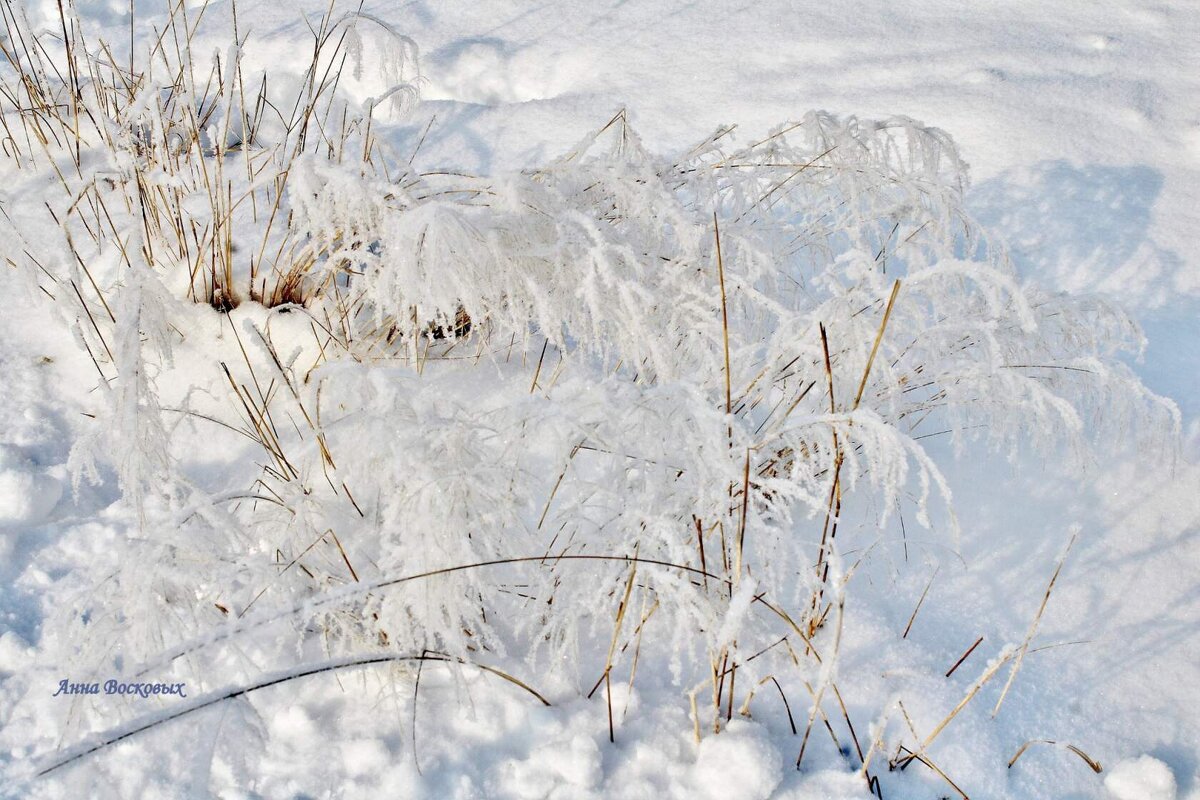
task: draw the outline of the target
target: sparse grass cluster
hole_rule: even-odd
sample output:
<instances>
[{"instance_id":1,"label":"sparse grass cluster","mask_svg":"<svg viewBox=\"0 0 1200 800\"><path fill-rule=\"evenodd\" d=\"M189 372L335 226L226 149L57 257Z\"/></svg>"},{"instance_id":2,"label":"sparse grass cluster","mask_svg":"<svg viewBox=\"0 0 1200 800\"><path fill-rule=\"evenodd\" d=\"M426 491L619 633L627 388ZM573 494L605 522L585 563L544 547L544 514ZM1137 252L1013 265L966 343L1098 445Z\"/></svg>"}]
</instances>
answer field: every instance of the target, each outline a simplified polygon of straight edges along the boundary
<instances>
[{"instance_id":1,"label":"sparse grass cluster","mask_svg":"<svg viewBox=\"0 0 1200 800\"><path fill-rule=\"evenodd\" d=\"M373 16L356 13L323 17L311 31L309 63L302 75L276 75L244 69L241 50L249 33L238 30L236 5L232 9L232 48L205 61L194 54L193 38L202 25L208 5L190 11L187 3L176 3L147 50L118 55L104 38L89 38L71 3L61 8L61 31L33 31L19 4L4 4L6 35L1 47L6 62L4 144L11 165L20 170L48 171L69 201L64 208L34 209L35 214L49 213L64 235L75 265L87 277L85 304L106 305L100 285L115 280L114 271L149 265L172 291L225 312L248 300L268 305L301 304L327 287L310 285L305 276L326 254L294 236L287 202L288 180L297 163L311 155L341 164L374 166L376 142L370 131L375 106L401 104L415 97L416 45ZM337 92L343 71L356 68L358 27L381 28L390 47L385 56L397 82L387 96L358 109ZM61 276L45 268L40 277L57 287ZM39 248L26 246L26 259Z\"/></svg>"}]
</instances>

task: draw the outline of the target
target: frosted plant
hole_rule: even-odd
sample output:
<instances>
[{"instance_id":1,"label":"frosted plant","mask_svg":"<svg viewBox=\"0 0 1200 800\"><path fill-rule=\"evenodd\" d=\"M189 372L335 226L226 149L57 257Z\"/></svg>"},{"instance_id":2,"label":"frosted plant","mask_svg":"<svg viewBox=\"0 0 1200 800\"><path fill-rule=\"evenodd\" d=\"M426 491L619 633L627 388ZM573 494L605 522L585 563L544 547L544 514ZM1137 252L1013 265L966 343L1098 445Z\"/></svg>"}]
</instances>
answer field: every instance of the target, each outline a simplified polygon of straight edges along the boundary
<instances>
[{"instance_id":1,"label":"frosted plant","mask_svg":"<svg viewBox=\"0 0 1200 800\"><path fill-rule=\"evenodd\" d=\"M344 50L352 60L354 81L363 81L364 64L368 59L377 66L385 89L377 96L368 97L364 102L365 111L369 114L375 107L386 102L394 117L401 118L409 112L419 97L419 49L415 41L397 31L392 25L373 15L359 11L346 14L331 26L332 32L344 28ZM371 47L364 46L367 40L358 28L366 23L372 23L383 35L371 37Z\"/></svg>"},{"instance_id":2,"label":"frosted plant","mask_svg":"<svg viewBox=\"0 0 1200 800\"><path fill-rule=\"evenodd\" d=\"M128 660L162 665L198 651L252 668L320 649L338 656L365 650L554 665L582 688L630 671L643 645L668 661L681 689L711 683L711 716L759 681L773 663L793 663L819 694L833 683L846 576L842 542L869 545L879 531L845 529L844 507L874 503L881 531L895 507L932 526L934 504L949 509L949 489L918 439L947 430L961 445L983 430L994 446L1014 447L1031 435L1084 455L1091 432L1133 430L1169 438L1175 410L1143 388L1115 355L1139 344L1136 326L1098 299L1052 296L1021 282L962 210L966 170L947 134L901 117L877 123L814 112L747 146L734 146L729 128L670 158L647 153L621 113L566 155L538 169L491 176L424 174L382 158L367 117L341 119L349 104L320 68L341 31L356 54L354 31L326 19L289 124L267 125L241 101L237 66L212 67L208 90L192 78L165 90L149 70L128 92L115 82L54 84L36 58L8 57L28 80L5 88L37 111L20 115L28 138L4 167L11 174L65 155L73 167L50 211L62 235L6 239L4 255L61 306L101 373L107 404L79 452L81 465L107 453L141 512L139 540L97 595L83 642L124 636ZM196 453L197 442L226 453L216 475ZM24 209L12 228L47 226L41 209ZM84 137L61 109L78 108L95 123ZM402 40L397 70L416 53ZM143 606L118 611L129 595Z\"/></svg>"},{"instance_id":3,"label":"frosted plant","mask_svg":"<svg viewBox=\"0 0 1200 800\"><path fill-rule=\"evenodd\" d=\"M124 543L113 595L144 598L147 608L74 609L71 619L91 621L78 640L106 654L109 629L120 629L133 650L155 648L210 621L225 606L220 597L198 605L190 571L208 572L234 552L254 549L227 505L248 491L199 483L178 461L195 450L178 433L216 393L222 415L244 386L254 386L253 369L239 350L221 353L198 369L194 357L206 348L202 341L221 326L201 303L227 313L246 299L278 306L297 299L292 257L297 249L287 229L286 185L290 164L313 150L332 160L348 149L370 160L369 116L374 103L360 109L338 85L341 67L361 25L384 30L371 46L384 49L383 70L391 103L412 102L417 71L415 45L382 21L355 13L321 20L313 30L312 60L304 74L256 74L243 68L243 58L255 46L243 37L202 66L191 45L201 26L181 5L169 15L163 37L142 53L114 55L108 43L91 37L69 4L60 9L67 39L31 27L21 6L6 4L3 62L5 130L4 169L10 190L2 200L5 262L21 269L30 295L52 298L99 374L97 404L71 455L76 480L99 480L101 466L112 466L136 515L141 534ZM36 193L50 202L17 202ZM177 370L173 357L177 347L185 351ZM195 385L179 376L198 375Z\"/></svg>"}]
</instances>

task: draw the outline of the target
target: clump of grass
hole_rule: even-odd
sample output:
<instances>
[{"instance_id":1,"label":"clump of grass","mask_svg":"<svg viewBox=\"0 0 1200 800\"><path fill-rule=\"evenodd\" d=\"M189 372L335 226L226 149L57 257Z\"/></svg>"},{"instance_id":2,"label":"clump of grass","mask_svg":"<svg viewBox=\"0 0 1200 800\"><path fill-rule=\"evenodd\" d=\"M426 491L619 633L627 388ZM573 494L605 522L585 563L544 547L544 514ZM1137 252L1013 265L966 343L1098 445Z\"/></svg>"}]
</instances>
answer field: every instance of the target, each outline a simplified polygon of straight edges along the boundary
<instances>
[{"instance_id":1,"label":"clump of grass","mask_svg":"<svg viewBox=\"0 0 1200 800\"><path fill-rule=\"evenodd\" d=\"M377 156L369 129L374 108L354 109L338 88L360 25L381 26L392 40L397 84L390 90L396 99L415 92L415 45L376 18L358 13L323 16L311 30L311 55L299 78L299 89L277 88L270 73L248 73L242 54L254 45L238 29L237 3L231 6L232 64L218 55L204 65L196 57L207 5L190 17L186 4L172 4L160 30L143 51L131 40L127 67L106 40L90 38L72 3L58 4L61 37L49 38L31 29L20 6L5 6L5 39L0 51L8 68L0 85L5 109L6 157L19 171L51 171L60 185L65 212L46 206L54 226L66 229L73 255L84 269L110 246L121 256L110 272L88 283L100 302L120 279L114 270L143 265L189 299L226 313L248 299L265 305L304 304L324 288L305 280L314 263L329 255L310 246L291 228L288 197L292 172L307 157L316 155L350 167L360 161L369 167ZM27 247L27 259L39 248ZM47 269L42 276L58 281Z\"/></svg>"}]
</instances>

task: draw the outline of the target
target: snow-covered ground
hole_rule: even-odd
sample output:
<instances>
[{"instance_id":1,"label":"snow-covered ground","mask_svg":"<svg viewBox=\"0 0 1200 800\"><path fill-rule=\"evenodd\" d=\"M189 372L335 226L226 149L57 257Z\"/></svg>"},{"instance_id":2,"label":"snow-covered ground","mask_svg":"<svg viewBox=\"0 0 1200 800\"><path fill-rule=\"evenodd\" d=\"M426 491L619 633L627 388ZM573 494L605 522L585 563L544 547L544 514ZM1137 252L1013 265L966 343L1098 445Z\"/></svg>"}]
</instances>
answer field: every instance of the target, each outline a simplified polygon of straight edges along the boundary
<instances>
[{"instance_id":1,"label":"snow-covered ground","mask_svg":"<svg viewBox=\"0 0 1200 800\"><path fill-rule=\"evenodd\" d=\"M891 746L870 764L883 797L1200 799L1200 257L1194 242L1200 210L1200 4L1185 2L962 3L937 0L814 5L797 2L442 2L363 5L420 47L420 101L404 114L381 113L376 133L422 171L501 175L541 167L568 152L622 109L647 152L677 155L730 123L739 146L755 143L777 125L814 109L875 120L902 114L949 133L971 170L965 206L987 231L1005 241L1020 278L1049 292L1094 293L1123 305L1144 328L1145 352L1125 358L1147 387L1179 406L1180 447L1152 436L1099 445L1074 464L1029 436L1012 457L974 444L959 453L939 436L921 441L948 478L962 534L955 541L936 512L931 531L894 520L851 581L835 678L842 701L825 695L800 770L794 768L813 698L796 683L759 686L749 716L696 737L688 690L648 618L646 654L633 681L627 660L611 678L611 699L585 696L604 668L616 598L603 594L598 626L578 644L575 664L523 660L520 621L502 620L494 658L551 704L494 675L437 661L338 669L222 701L90 754L42 778L29 775L97 732L156 718L293 664L316 664L331 656L316 641L211 644L145 674L81 674L81 666L172 651L173 628L115 616L104 641L84 641L72 606L122 572L123 543L145 535L146 516L118 490L119 465L100 463L96 480L72 484L71 454L101 406L94 365L59 311L12 268L0 271L0 793L16 797L840 798L870 798L859 755L878 735ZM482 406L504 421L505 407L475 395L529 386L541 349L535 346L475 387L432 370L411 409L368 404L406 464L429 464L420 429ZM242 3L236 9L247 65L301 73L322 3ZM243 453L207 428L178 426L178 456L197 485L213 490ZM188 681L190 697L54 696L60 681L104 681ZM363 65L343 86L357 103L387 90L388 37L376 25L361 43ZM55 187L5 167L0 207L18 221ZM206 404L225 385L213 362L211 374L171 375L161 405ZM232 5L211 1L193 58L227 57ZM1036 618L1037 632L998 714L1007 665L974 696L969 691L1010 644L1019 646ZM80 13L116 44L130 37L127 4L80 2ZM973 698L927 748L930 762L888 771L896 740L924 741L965 697ZM286 318L247 306L230 317L283 330L280 341L300 342ZM34 29L58 26L56 2L29 7ZM215 312L187 320L199 342L224 324ZM154 37L155 11L146 7L134 21L138 37ZM1045 590L1075 529L1079 533L1040 615ZM341 402L387 394L365 378ZM207 608L199 627L220 630L229 611ZM863 534L842 555L850 565L873 540ZM192 343L176 352L176 370L194 369ZM161 587L148 563L141 588L150 594ZM416 563L433 570L457 555L449 552ZM980 636L983 641L950 677L944 675ZM567 369L562 391L588 391ZM485 459L499 457L490 442L471 441ZM498 555L541 555L543 543ZM556 452L535 463L557 472ZM879 509L858 507L845 513L870 518ZM1100 763L1098 774L1068 744ZM242 358L229 340L222 358Z\"/></svg>"}]
</instances>

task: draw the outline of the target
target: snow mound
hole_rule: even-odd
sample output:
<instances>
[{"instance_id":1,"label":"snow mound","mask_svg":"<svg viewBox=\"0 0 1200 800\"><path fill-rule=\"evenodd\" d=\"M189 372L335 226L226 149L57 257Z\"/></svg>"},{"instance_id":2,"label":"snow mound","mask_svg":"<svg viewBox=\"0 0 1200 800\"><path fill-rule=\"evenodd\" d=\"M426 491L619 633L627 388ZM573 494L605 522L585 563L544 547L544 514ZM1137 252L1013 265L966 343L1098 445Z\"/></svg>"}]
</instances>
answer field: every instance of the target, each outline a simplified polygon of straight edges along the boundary
<instances>
[{"instance_id":1,"label":"snow mound","mask_svg":"<svg viewBox=\"0 0 1200 800\"><path fill-rule=\"evenodd\" d=\"M771 742L765 729L761 726L734 719L721 734L707 737L701 742L694 772L698 797L713 799L735 797L751 800L765 800L772 795L782 779L782 756Z\"/></svg>"},{"instance_id":2,"label":"snow mound","mask_svg":"<svg viewBox=\"0 0 1200 800\"><path fill-rule=\"evenodd\" d=\"M601 752L597 743L587 735L579 734L568 741L554 742L537 748L527 760L512 761L504 772L505 778L501 784L505 795L517 798L573 798L596 787L603 777Z\"/></svg>"},{"instance_id":3,"label":"snow mound","mask_svg":"<svg viewBox=\"0 0 1200 800\"><path fill-rule=\"evenodd\" d=\"M1174 800L1177 796L1177 789L1174 775L1166 764L1148 755L1144 755L1138 758L1122 761L1112 769L1104 784L1111 796L1117 800Z\"/></svg>"},{"instance_id":4,"label":"snow mound","mask_svg":"<svg viewBox=\"0 0 1200 800\"><path fill-rule=\"evenodd\" d=\"M17 449L8 445L0 445L0 530L20 526L34 525L46 519L56 506L62 494L62 487L57 479L44 473Z\"/></svg>"},{"instance_id":5,"label":"snow mound","mask_svg":"<svg viewBox=\"0 0 1200 800\"><path fill-rule=\"evenodd\" d=\"M777 800L812 800L817 797L823 800L865 800L876 796L868 791L860 773L831 770L818 770L804 777L798 785L788 788L777 796Z\"/></svg>"},{"instance_id":6,"label":"snow mound","mask_svg":"<svg viewBox=\"0 0 1200 800\"><path fill-rule=\"evenodd\" d=\"M527 102L553 98L572 91L581 77L595 68L585 50L561 53L552 63L533 58L502 40L489 37L478 37L451 44L433 51L428 56L429 71L423 77L422 96L431 100L445 100L488 106Z\"/></svg>"},{"instance_id":7,"label":"snow mound","mask_svg":"<svg viewBox=\"0 0 1200 800\"><path fill-rule=\"evenodd\" d=\"M7 631L0 635L0 677L15 674L26 668L34 661L34 649L27 644L18 634L12 631Z\"/></svg>"}]
</instances>

